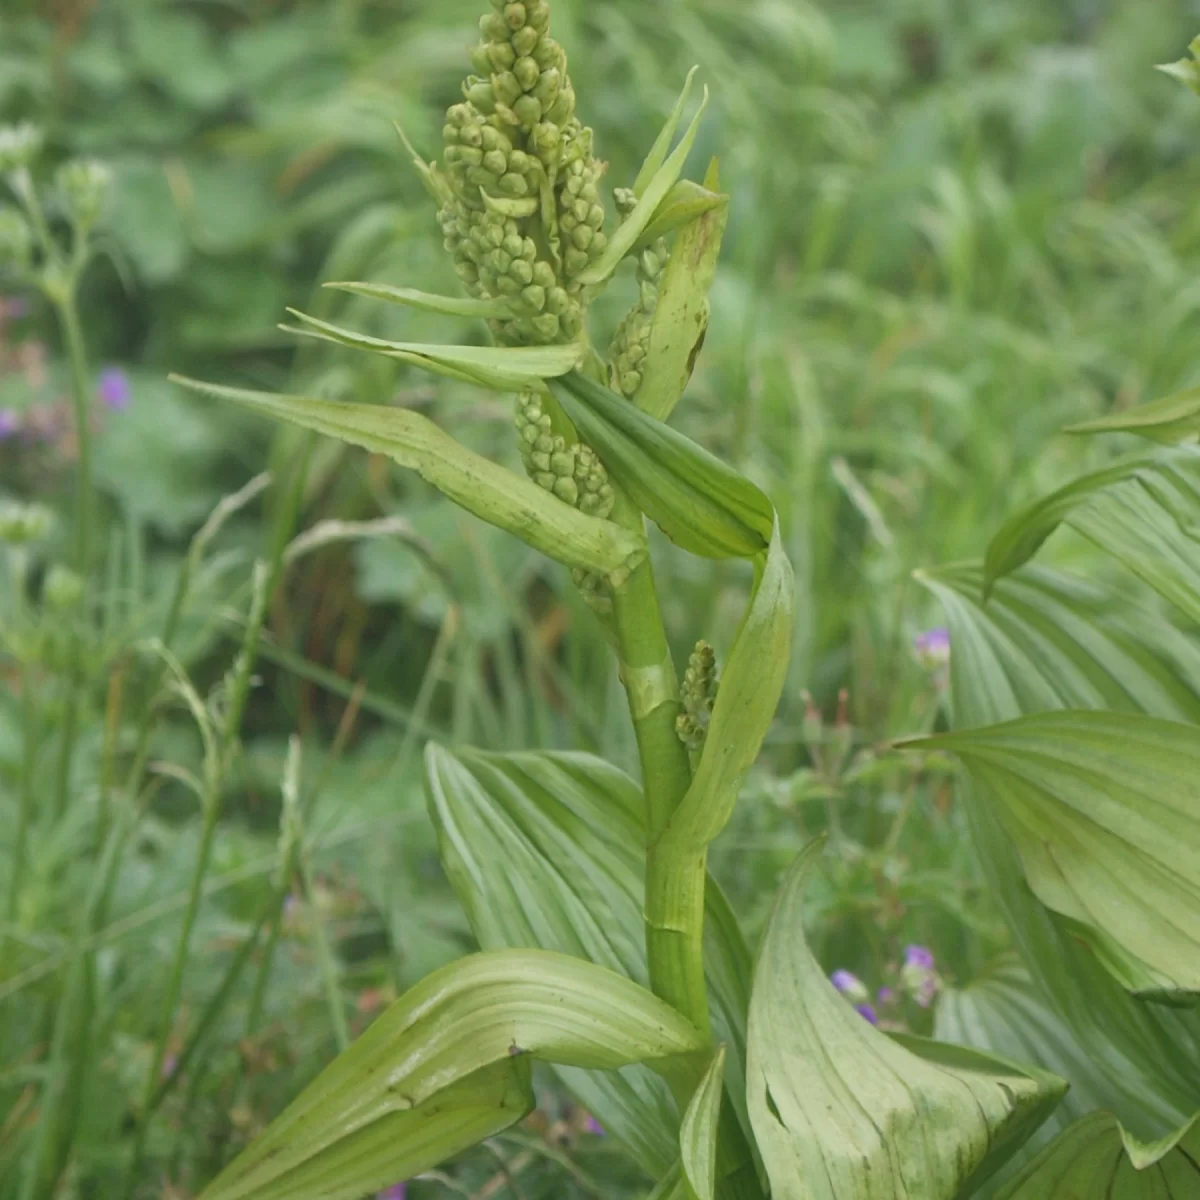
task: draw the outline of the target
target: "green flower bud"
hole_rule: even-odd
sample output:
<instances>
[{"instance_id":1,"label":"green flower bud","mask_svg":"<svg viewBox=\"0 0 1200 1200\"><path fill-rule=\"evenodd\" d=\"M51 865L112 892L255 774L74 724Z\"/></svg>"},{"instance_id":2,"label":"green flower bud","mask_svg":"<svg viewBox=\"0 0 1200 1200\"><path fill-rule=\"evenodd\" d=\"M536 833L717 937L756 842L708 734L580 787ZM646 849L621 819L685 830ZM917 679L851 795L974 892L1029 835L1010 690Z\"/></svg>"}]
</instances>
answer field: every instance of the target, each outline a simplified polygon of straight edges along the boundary
<instances>
[{"instance_id":1,"label":"green flower bud","mask_svg":"<svg viewBox=\"0 0 1200 1200\"><path fill-rule=\"evenodd\" d=\"M512 111L523 128L531 130L541 122L543 114L543 108L540 102L531 95L523 95L512 107Z\"/></svg>"},{"instance_id":2,"label":"green flower bud","mask_svg":"<svg viewBox=\"0 0 1200 1200\"><path fill-rule=\"evenodd\" d=\"M68 213L79 226L86 228L93 226L101 214L111 183L111 172L104 164L91 160L73 160L62 165L56 175L56 184L64 199Z\"/></svg>"},{"instance_id":3,"label":"green flower bud","mask_svg":"<svg viewBox=\"0 0 1200 1200\"><path fill-rule=\"evenodd\" d=\"M39 157L43 144L43 135L41 130L30 122L17 125L0 127L0 171L5 173L29 166Z\"/></svg>"},{"instance_id":4,"label":"green flower bud","mask_svg":"<svg viewBox=\"0 0 1200 1200\"><path fill-rule=\"evenodd\" d=\"M528 57L539 43L540 37L539 30L528 24L512 34L511 46L516 56Z\"/></svg>"},{"instance_id":5,"label":"green flower bud","mask_svg":"<svg viewBox=\"0 0 1200 1200\"><path fill-rule=\"evenodd\" d=\"M485 42L481 42L474 47L471 53L471 62L474 69L480 76L489 74L494 68L494 60L491 56L492 46Z\"/></svg>"},{"instance_id":6,"label":"green flower bud","mask_svg":"<svg viewBox=\"0 0 1200 1200\"><path fill-rule=\"evenodd\" d=\"M48 571L43 588L43 596L48 607L60 611L66 611L75 607L82 598L84 589L83 580L72 569L60 564L56 564Z\"/></svg>"},{"instance_id":7,"label":"green flower bud","mask_svg":"<svg viewBox=\"0 0 1200 1200\"><path fill-rule=\"evenodd\" d=\"M18 210L6 207L0 210L0 269L7 267L14 267L21 271L29 267L32 259L33 235L28 222Z\"/></svg>"},{"instance_id":8,"label":"green flower bud","mask_svg":"<svg viewBox=\"0 0 1200 1200\"><path fill-rule=\"evenodd\" d=\"M523 57L518 59L513 67L513 74L525 92L532 91L539 82L541 75L541 70L532 57Z\"/></svg>"},{"instance_id":9,"label":"green flower bud","mask_svg":"<svg viewBox=\"0 0 1200 1200\"><path fill-rule=\"evenodd\" d=\"M25 545L43 539L52 527L54 518L52 512L44 506L36 503L23 505L11 505L0 510L0 541L10 545Z\"/></svg>"},{"instance_id":10,"label":"green flower bud","mask_svg":"<svg viewBox=\"0 0 1200 1200\"><path fill-rule=\"evenodd\" d=\"M525 4L517 0L515 2L506 4L504 10L504 18L510 30L518 30L526 24L527 12Z\"/></svg>"},{"instance_id":11,"label":"green flower bud","mask_svg":"<svg viewBox=\"0 0 1200 1200\"><path fill-rule=\"evenodd\" d=\"M697 643L690 657L681 688L681 700L684 710L677 719L676 728L677 734L690 751L697 752L702 749L716 698L719 683L715 653L708 643L702 640Z\"/></svg>"}]
</instances>

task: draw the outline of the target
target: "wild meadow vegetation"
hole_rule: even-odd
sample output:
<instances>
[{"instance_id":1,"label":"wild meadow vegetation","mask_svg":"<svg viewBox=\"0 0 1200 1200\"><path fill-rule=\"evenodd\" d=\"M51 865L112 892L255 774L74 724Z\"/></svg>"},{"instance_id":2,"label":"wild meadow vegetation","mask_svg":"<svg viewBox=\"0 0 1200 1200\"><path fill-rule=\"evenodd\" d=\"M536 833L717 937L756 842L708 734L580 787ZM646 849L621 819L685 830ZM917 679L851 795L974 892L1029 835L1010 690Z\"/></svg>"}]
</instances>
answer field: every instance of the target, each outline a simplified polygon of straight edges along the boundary
<instances>
[{"instance_id":1,"label":"wild meadow vegetation","mask_svg":"<svg viewBox=\"0 0 1200 1200\"><path fill-rule=\"evenodd\" d=\"M11 0L0 27L0 1200L584 1198L912 1200L1200 1197L1200 642L1200 283L1200 69L1181 57L1200 24L1195 3L722 0L224 0Z\"/></svg>"}]
</instances>

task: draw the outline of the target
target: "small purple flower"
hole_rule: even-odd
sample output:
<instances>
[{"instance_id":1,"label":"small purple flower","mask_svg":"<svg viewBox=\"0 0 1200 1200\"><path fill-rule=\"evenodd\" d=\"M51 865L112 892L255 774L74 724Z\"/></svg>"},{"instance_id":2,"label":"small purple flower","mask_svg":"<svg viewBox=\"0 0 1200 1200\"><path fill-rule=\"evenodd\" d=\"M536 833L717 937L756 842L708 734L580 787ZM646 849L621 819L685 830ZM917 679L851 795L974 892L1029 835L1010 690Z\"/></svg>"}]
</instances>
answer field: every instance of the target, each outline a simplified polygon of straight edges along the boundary
<instances>
[{"instance_id":1,"label":"small purple flower","mask_svg":"<svg viewBox=\"0 0 1200 1200\"><path fill-rule=\"evenodd\" d=\"M914 650L918 659L927 670L933 670L945 666L950 661L951 647L949 630L943 627L937 627L918 635L913 642Z\"/></svg>"},{"instance_id":2,"label":"small purple flower","mask_svg":"<svg viewBox=\"0 0 1200 1200\"><path fill-rule=\"evenodd\" d=\"M872 1025L878 1025L878 1016L873 1006L869 1004L860 1004L855 1006L855 1011Z\"/></svg>"},{"instance_id":3,"label":"small purple flower","mask_svg":"<svg viewBox=\"0 0 1200 1200\"><path fill-rule=\"evenodd\" d=\"M407 1200L407 1182L400 1182L385 1190L377 1194L376 1200Z\"/></svg>"},{"instance_id":4,"label":"small purple flower","mask_svg":"<svg viewBox=\"0 0 1200 1200\"><path fill-rule=\"evenodd\" d=\"M935 963L934 956L931 950L921 945L912 944L905 948L905 966L912 968L917 968L925 970L933 970Z\"/></svg>"},{"instance_id":5,"label":"small purple flower","mask_svg":"<svg viewBox=\"0 0 1200 1200\"><path fill-rule=\"evenodd\" d=\"M884 986L879 989L877 997L877 1003L884 1008L895 1003L897 995L894 989L888 986Z\"/></svg>"},{"instance_id":6,"label":"small purple flower","mask_svg":"<svg viewBox=\"0 0 1200 1200\"><path fill-rule=\"evenodd\" d=\"M838 992L853 1004L864 1004L868 1002L870 997L867 988L858 977L848 970L840 969L833 972L830 977L830 981Z\"/></svg>"},{"instance_id":7,"label":"small purple flower","mask_svg":"<svg viewBox=\"0 0 1200 1200\"><path fill-rule=\"evenodd\" d=\"M7 440L20 432L21 426L20 418L17 412L10 408L2 408L0 412L0 441Z\"/></svg>"},{"instance_id":8,"label":"small purple flower","mask_svg":"<svg viewBox=\"0 0 1200 1200\"><path fill-rule=\"evenodd\" d=\"M128 408L132 398L132 390L129 378L123 370L117 367L108 367L101 372L97 387L98 396L104 405L114 411L122 411Z\"/></svg>"},{"instance_id":9,"label":"small purple flower","mask_svg":"<svg viewBox=\"0 0 1200 1200\"><path fill-rule=\"evenodd\" d=\"M162 1065L160 1075L162 1080L167 1080L174 1076L178 1067L178 1057L174 1054L168 1054L165 1058Z\"/></svg>"},{"instance_id":10,"label":"small purple flower","mask_svg":"<svg viewBox=\"0 0 1200 1200\"><path fill-rule=\"evenodd\" d=\"M586 1132L598 1137L606 1137L604 1129L594 1117L589 1114L584 1127Z\"/></svg>"},{"instance_id":11,"label":"small purple flower","mask_svg":"<svg viewBox=\"0 0 1200 1200\"><path fill-rule=\"evenodd\" d=\"M0 302L4 315L11 319L20 319L28 315L29 311L28 301L22 297L10 297Z\"/></svg>"}]
</instances>

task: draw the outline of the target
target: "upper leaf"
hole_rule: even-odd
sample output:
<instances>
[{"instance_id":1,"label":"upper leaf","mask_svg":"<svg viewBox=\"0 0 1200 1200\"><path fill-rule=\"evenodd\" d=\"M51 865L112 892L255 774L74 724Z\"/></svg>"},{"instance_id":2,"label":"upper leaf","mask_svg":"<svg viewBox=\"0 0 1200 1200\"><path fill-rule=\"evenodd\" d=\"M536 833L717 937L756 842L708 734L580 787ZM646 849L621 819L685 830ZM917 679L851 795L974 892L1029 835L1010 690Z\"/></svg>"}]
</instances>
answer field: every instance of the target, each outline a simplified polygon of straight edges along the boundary
<instances>
[{"instance_id":1,"label":"upper leaf","mask_svg":"<svg viewBox=\"0 0 1200 1200\"><path fill-rule=\"evenodd\" d=\"M258 412L388 456L402 466L414 470L446 496L485 521L511 532L549 556L568 565L610 574L641 559L646 549L638 537L610 522L588 516L520 476L467 449L419 413L383 406L346 404L307 397L279 395L218 386L174 376L175 383L212 396L233 401Z\"/></svg>"},{"instance_id":2,"label":"upper leaf","mask_svg":"<svg viewBox=\"0 0 1200 1200\"><path fill-rule=\"evenodd\" d=\"M713 558L753 558L769 547L776 520L770 500L756 485L688 438L636 407L623 397L575 371L549 383L551 391L586 443L596 451L615 481L669 538L692 553Z\"/></svg>"},{"instance_id":3,"label":"upper leaf","mask_svg":"<svg viewBox=\"0 0 1200 1200\"><path fill-rule=\"evenodd\" d=\"M921 744L942 746L962 758L976 783L999 809L1021 856L1029 885L1042 903L1070 921L1124 986L1143 998L1190 1003L1200 998L1200 742L1195 727L1131 715L1096 712L1055 712L1031 716L999 726L945 735Z\"/></svg>"},{"instance_id":4,"label":"upper leaf","mask_svg":"<svg viewBox=\"0 0 1200 1200\"><path fill-rule=\"evenodd\" d=\"M512 306L502 298L480 299L434 295L413 289L373 282L326 282L324 287L438 314L464 317L495 318L505 318L513 315Z\"/></svg>"},{"instance_id":5,"label":"upper leaf","mask_svg":"<svg viewBox=\"0 0 1200 1200\"><path fill-rule=\"evenodd\" d=\"M1136 434L1161 443L1176 444L1200 433L1200 387L1188 389L1164 398L1101 418L1067 427L1066 432L1084 434L1111 432L1124 432Z\"/></svg>"},{"instance_id":6,"label":"upper leaf","mask_svg":"<svg viewBox=\"0 0 1200 1200\"><path fill-rule=\"evenodd\" d=\"M486 1067L521 1056L592 1069L609 1069L648 1060L669 1071L671 1058L701 1050L705 1039L683 1017L637 984L594 964L538 950L484 952L451 964L417 984L387 1010L358 1041L331 1063L214 1183L204 1200L237 1200L255 1195L290 1172L297 1181L327 1172L326 1155L346 1156L347 1139L362 1135L391 1114L412 1110Z\"/></svg>"},{"instance_id":7,"label":"upper leaf","mask_svg":"<svg viewBox=\"0 0 1200 1200\"><path fill-rule=\"evenodd\" d=\"M816 842L803 853L782 886L765 937L755 975L749 1027L748 1106L775 1200L951 1200L968 1194L1043 1122L1062 1096L1066 1084L1051 1075L977 1053L915 1039L893 1040L861 1019L836 992L807 947L803 925L803 891L823 846Z\"/></svg>"}]
</instances>

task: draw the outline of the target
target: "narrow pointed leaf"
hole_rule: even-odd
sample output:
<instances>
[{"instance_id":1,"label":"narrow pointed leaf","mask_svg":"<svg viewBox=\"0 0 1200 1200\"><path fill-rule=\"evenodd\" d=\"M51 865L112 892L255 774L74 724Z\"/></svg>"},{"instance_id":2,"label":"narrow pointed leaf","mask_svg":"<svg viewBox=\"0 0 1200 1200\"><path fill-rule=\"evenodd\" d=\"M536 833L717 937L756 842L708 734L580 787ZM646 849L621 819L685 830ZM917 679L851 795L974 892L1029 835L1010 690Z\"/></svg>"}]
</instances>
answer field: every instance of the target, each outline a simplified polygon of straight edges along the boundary
<instances>
[{"instance_id":1,"label":"narrow pointed leaf","mask_svg":"<svg viewBox=\"0 0 1200 1200\"><path fill-rule=\"evenodd\" d=\"M539 950L481 953L453 963L423 980L392 1005L353 1045L324 1070L215 1182L211 1194L226 1200L242 1200L303 1165L322 1171L322 1155L338 1152L346 1140L395 1113L413 1109L488 1066L521 1056L592 1069L610 1069L641 1061L656 1062L669 1071L672 1060L703 1048L703 1038L684 1018L637 984L591 963Z\"/></svg>"},{"instance_id":2,"label":"narrow pointed leaf","mask_svg":"<svg viewBox=\"0 0 1200 1200\"><path fill-rule=\"evenodd\" d=\"M498 347L404 343L357 333L292 309L288 312L309 328L295 331L306 332L348 347L378 353L418 365L434 373L447 374L460 379L469 376L482 386L499 390L513 390L533 386L548 378L564 374L578 365L583 350L578 344L526 347Z\"/></svg>"},{"instance_id":3,"label":"narrow pointed leaf","mask_svg":"<svg viewBox=\"0 0 1200 1200\"><path fill-rule=\"evenodd\" d=\"M718 1131L724 1083L725 1047L720 1047L711 1062L684 1115L680 1132L681 1164L693 1200L715 1200L718 1140Z\"/></svg>"},{"instance_id":4,"label":"narrow pointed leaf","mask_svg":"<svg viewBox=\"0 0 1200 1200\"><path fill-rule=\"evenodd\" d=\"M1195 727L1140 716L1095 712L1059 712L1030 716L1002 725L932 738L920 744L941 746L962 758L974 781L998 811L1021 857L1030 888L1046 907L1066 918L1125 987L1140 997L1178 1003L1200 1001L1200 742Z\"/></svg>"},{"instance_id":5,"label":"narrow pointed leaf","mask_svg":"<svg viewBox=\"0 0 1200 1200\"><path fill-rule=\"evenodd\" d=\"M536 946L579 956L623 972L641 984L648 981L642 911L645 864L644 806L640 790L630 778L601 760L582 754L523 753L500 755L430 746L426 754L426 787L444 865L476 936L485 948ZM556 1069L574 1095L651 1176L661 1177L678 1155L678 1116L665 1084L645 1068L634 1067L599 1075L564 1067ZM710 879L706 899L705 948L717 1036L729 1044L731 1092L743 1096L745 1021L751 960L736 921L719 889Z\"/></svg>"},{"instance_id":6,"label":"narrow pointed leaf","mask_svg":"<svg viewBox=\"0 0 1200 1200\"><path fill-rule=\"evenodd\" d=\"M1194 387L1158 400L1094 420L1067 427L1066 432L1080 434L1115 432L1132 433L1164 444L1177 444L1200 433L1200 387Z\"/></svg>"},{"instance_id":7,"label":"narrow pointed leaf","mask_svg":"<svg viewBox=\"0 0 1200 1200\"><path fill-rule=\"evenodd\" d=\"M649 350L644 362L643 377L634 402L653 417L665 421L677 405L690 379L695 361L706 332L709 318L708 294L713 280L728 216L728 205L724 200L684 228L677 239L660 285L658 301L651 325Z\"/></svg>"},{"instance_id":8,"label":"narrow pointed leaf","mask_svg":"<svg viewBox=\"0 0 1200 1200\"><path fill-rule=\"evenodd\" d=\"M751 1116L775 1200L953 1200L968 1194L1043 1122L1063 1095L1064 1082L1043 1072L958 1048L913 1039L895 1040L868 1024L836 992L807 947L803 925L803 893L823 846L816 842L803 853L782 887L763 942L753 987L749 1036L749 1100Z\"/></svg>"},{"instance_id":9,"label":"narrow pointed leaf","mask_svg":"<svg viewBox=\"0 0 1200 1200\"><path fill-rule=\"evenodd\" d=\"M998 1200L1090 1200L1094 1197L1115 1200L1179 1200L1200 1195L1200 1127L1195 1116L1171 1135L1153 1143L1141 1143L1129 1136L1111 1114L1097 1111L1064 1131L1013 1181L999 1193Z\"/></svg>"},{"instance_id":10,"label":"narrow pointed leaf","mask_svg":"<svg viewBox=\"0 0 1200 1200\"><path fill-rule=\"evenodd\" d=\"M683 179L677 182L664 198L659 208L631 248L630 253L635 253L695 222L709 212L728 205L728 198L692 180Z\"/></svg>"},{"instance_id":11,"label":"narrow pointed leaf","mask_svg":"<svg viewBox=\"0 0 1200 1200\"><path fill-rule=\"evenodd\" d=\"M549 383L551 391L577 429L582 440L593 448L617 483L668 537L689 552L708 557L755 557L769 546L775 525L774 508L761 489L694 442L637 408L623 397L574 371Z\"/></svg>"},{"instance_id":12,"label":"narrow pointed leaf","mask_svg":"<svg viewBox=\"0 0 1200 1200\"><path fill-rule=\"evenodd\" d=\"M511 305L501 299L477 299L458 297L448 297L426 293L418 290L373 282L327 282L324 287L438 314L463 317L496 318L506 318L512 315Z\"/></svg>"},{"instance_id":13,"label":"narrow pointed leaf","mask_svg":"<svg viewBox=\"0 0 1200 1200\"><path fill-rule=\"evenodd\" d=\"M265 415L389 456L401 466L413 470L442 493L478 517L513 534L559 562L609 574L641 558L645 551L638 538L612 523L589 516L560 501L530 481L467 449L422 415L406 410L381 406L346 404L307 397L279 395L230 388L172 376L173 381L197 392L237 403Z\"/></svg>"},{"instance_id":14,"label":"narrow pointed leaf","mask_svg":"<svg viewBox=\"0 0 1200 1200\"><path fill-rule=\"evenodd\" d=\"M1166 622L1130 610L1129 595L1033 565L999 582L986 609L980 604L981 569L969 564L920 577L944 606L951 632L953 726L966 730L1049 709L1099 708L1146 713L1172 721L1200 722L1200 648ZM1089 1056L1106 1088L1105 1107L1117 1112L1126 1125L1144 1134L1184 1119L1200 1105L1200 1081L1189 1065L1200 1059L1200 1014L1134 1000L1105 969L1088 946L1029 890L1021 858L997 810L981 791L964 780L961 793L986 881L1005 914L1022 957L1038 989Z\"/></svg>"},{"instance_id":15,"label":"narrow pointed leaf","mask_svg":"<svg viewBox=\"0 0 1200 1200\"><path fill-rule=\"evenodd\" d=\"M264 1184L254 1187L253 1200L360 1200L365 1195L381 1192L398 1180L410 1178L432 1168L520 1121L535 1107L529 1059L524 1056L487 1066L411 1109L392 1112L339 1141L333 1147ZM204 1200L216 1200L246 1194L238 1183L223 1176L203 1193Z\"/></svg>"},{"instance_id":16,"label":"narrow pointed leaf","mask_svg":"<svg viewBox=\"0 0 1200 1200\"><path fill-rule=\"evenodd\" d=\"M683 88L674 108L660 132L642 165L633 186L634 193L640 197L644 195L653 178L658 174L670 153L670 149L680 126L687 103L690 97L695 77L699 70L699 66L693 66L689 71Z\"/></svg>"},{"instance_id":17,"label":"narrow pointed leaf","mask_svg":"<svg viewBox=\"0 0 1200 1200\"><path fill-rule=\"evenodd\" d=\"M607 280L633 248L644 230L655 216L661 204L679 178L694 143L709 100L707 87L699 109L676 149L669 154L646 183L633 210L613 234L604 252L577 278L583 286L595 286Z\"/></svg>"}]
</instances>

